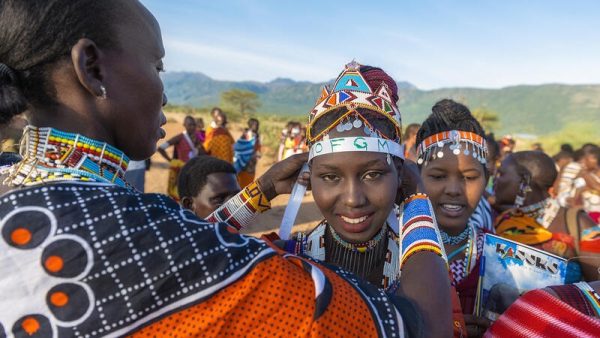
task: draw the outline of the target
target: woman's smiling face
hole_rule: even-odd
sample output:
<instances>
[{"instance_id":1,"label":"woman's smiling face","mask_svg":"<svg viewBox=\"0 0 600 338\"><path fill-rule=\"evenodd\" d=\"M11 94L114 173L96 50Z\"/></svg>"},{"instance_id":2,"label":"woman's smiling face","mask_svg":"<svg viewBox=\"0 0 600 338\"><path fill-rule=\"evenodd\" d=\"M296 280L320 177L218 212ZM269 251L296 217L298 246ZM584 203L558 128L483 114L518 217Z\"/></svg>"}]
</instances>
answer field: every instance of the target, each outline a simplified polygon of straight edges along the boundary
<instances>
[{"instance_id":1,"label":"woman's smiling face","mask_svg":"<svg viewBox=\"0 0 600 338\"><path fill-rule=\"evenodd\" d=\"M381 153L355 152L344 152L319 156L313 159L311 170L311 184L314 198L317 205L327 221L341 237L350 242L358 243L368 241L374 237L386 221L389 214L393 207L399 184L398 172L395 166L388 164L386 155Z\"/></svg>"},{"instance_id":2,"label":"woman's smiling face","mask_svg":"<svg viewBox=\"0 0 600 338\"><path fill-rule=\"evenodd\" d=\"M438 223L449 235L455 235L461 232L467 224L468 220L479 202L486 184L486 178L484 166L471 156L462 154L455 155L445 146L443 150L444 156L431 161L421 169L421 176L427 193L432 203Z\"/></svg>"}]
</instances>

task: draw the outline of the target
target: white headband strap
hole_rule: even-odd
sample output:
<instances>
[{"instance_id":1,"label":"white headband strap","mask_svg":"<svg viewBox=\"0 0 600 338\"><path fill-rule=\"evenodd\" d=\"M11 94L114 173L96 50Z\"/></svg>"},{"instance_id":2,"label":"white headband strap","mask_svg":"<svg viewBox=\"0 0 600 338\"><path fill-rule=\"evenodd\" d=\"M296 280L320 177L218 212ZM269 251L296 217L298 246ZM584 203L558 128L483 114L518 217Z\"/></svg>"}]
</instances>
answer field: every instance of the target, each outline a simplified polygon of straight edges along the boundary
<instances>
[{"instance_id":1,"label":"white headband strap","mask_svg":"<svg viewBox=\"0 0 600 338\"><path fill-rule=\"evenodd\" d=\"M391 140L381 138L369 137L342 137L338 138L326 138L312 145L309 155L309 161L318 156L332 153L347 152L372 152L389 154L404 159L404 154L401 145Z\"/></svg>"}]
</instances>

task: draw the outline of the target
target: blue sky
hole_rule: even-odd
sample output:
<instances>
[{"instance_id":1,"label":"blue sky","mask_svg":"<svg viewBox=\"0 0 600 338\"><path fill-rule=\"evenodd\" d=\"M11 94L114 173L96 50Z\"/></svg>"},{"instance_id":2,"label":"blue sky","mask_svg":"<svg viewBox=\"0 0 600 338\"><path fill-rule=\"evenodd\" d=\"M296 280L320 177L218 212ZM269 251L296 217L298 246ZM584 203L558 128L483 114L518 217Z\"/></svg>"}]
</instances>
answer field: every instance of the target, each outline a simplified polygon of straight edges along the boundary
<instances>
[{"instance_id":1,"label":"blue sky","mask_svg":"<svg viewBox=\"0 0 600 338\"><path fill-rule=\"evenodd\" d=\"M355 58L358 62L382 67L398 81L408 81L423 89L460 86L495 88L520 84L561 83L575 84L600 83L600 1L558 0L476 0L470 1L446 0L346 1L223 0L219 1L189 0L141 0L157 18L161 26L167 55L165 59L167 71L199 71L215 79L268 81L281 77L318 82L335 78L344 64Z\"/></svg>"}]
</instances>

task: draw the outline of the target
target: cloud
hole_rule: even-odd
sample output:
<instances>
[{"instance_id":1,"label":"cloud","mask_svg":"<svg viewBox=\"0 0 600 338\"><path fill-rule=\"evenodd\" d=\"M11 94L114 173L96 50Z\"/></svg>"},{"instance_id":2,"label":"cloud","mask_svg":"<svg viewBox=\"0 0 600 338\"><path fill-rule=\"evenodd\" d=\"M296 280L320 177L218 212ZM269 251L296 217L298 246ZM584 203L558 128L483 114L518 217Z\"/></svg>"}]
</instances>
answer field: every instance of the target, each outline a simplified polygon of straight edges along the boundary
<instances>
[{"instance_id":1,"label":"cloud","mask_svg":"<svg viewBox=\"0 0 600 338\"><path fill-rule=\"evenodd\" d=\"M494 284L488 284L492 281L500 282L516 286L520 291L541 288L550 285L554 285L561 284L560 275L551 275L527 264L524 262L518 262L514 260L503 260L498 253L495 252L495 246L491 245L484 248L484 253L486 257L485 277L484 288L488 289ZM547 257L549 261L559 261L555 258ZM526 252L533 252L522 247L518 247ZM504 264L507 268L501 268Z\"/></svg>"},{"instance_id":2,"label":"cloud","mask_svg":"<svg viewBox=\"0 0 600 338\"><path fill-rule=\"evenodd\" d=\"M198 43L175 39L165 38L165 44L167 51L167 69L178 70L189 70L200 71L212 77L228 80L245 80L268 81L278 77L290 77L297 80L327 79L336 76L331 68L326 66L331 62L324 62L323 58L306 51L298 51L294 53L296 57L277 55L268 51L258 52L246 49L240 46L234 47L212 44ZM169 55L174 55L172 60Z\"/></svg>"}]
</instances>

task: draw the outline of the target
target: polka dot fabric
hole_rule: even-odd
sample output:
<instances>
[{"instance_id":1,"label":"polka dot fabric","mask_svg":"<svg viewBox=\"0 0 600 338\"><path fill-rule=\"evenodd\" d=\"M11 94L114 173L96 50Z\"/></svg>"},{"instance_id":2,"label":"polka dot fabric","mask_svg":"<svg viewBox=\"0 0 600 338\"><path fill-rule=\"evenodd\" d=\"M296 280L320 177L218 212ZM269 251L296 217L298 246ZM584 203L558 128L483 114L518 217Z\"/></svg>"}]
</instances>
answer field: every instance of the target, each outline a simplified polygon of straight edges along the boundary
<instances>
[{"instance_id":1,"label":"polka dot fabric","mask_svg":"<svg viewBox=\"0 0 600 338\"><path fill-rule=\"evenodd\" d=\"M402 320L388 299L379 291L365 287L342 271L335 272L304 259L278 252L260 240L231 233L225 224L214 224L199 220L163 195L146 194L110 185L68 183L18 190L0 197L0 318L0 336L57 337L96 337L128 335L181 337L200 336L401 336Z\"/></svg>"}]
</instances>

